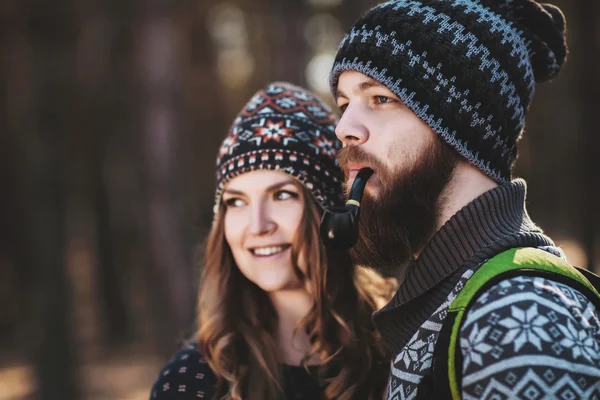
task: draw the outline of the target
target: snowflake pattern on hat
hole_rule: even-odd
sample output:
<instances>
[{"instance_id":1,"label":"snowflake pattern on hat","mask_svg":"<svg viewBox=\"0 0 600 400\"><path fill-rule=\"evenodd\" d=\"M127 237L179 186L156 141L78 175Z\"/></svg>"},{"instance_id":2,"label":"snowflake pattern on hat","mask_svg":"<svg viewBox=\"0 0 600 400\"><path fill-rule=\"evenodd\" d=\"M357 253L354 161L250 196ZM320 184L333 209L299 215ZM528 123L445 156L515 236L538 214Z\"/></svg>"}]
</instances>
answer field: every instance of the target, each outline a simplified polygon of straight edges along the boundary
<instances>
[{"instance_id":1,"label":"snowflake pattern on hat","mask_svg":"<svg viewBox=\"0 0 600 400\"><path fill-rule=\"evenodd\" d=\"M214 211L216 215L220 204L222 191L227 182L236 176L254 170L278 170L288 174L299 180L314 196L323 207L328 207L341 204L343 174L337 165L336 156L343 144L335 137L335 127L337 118L329 107L314 95L302 88L286 83L273 83L268 85L253 96L236 118L221 146L217 160L217 188Z\"/></svg>"}]
</instances>

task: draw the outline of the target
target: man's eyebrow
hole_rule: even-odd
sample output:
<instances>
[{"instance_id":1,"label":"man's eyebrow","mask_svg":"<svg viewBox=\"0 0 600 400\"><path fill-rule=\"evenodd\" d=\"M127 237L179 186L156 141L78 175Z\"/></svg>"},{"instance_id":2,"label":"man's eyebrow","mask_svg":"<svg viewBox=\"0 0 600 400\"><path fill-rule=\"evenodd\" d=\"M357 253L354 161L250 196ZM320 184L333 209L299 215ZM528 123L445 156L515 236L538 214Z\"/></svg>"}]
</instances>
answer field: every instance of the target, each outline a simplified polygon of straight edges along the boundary
<instances>
[{"instance_id":1,"label":"man's eyebrow","mask_svg":"<svg viewBox=\"0 0 600 400\"><path fill-rule=\"evenodd\" d=\"M369 78L361 82L353 88L353 94L357 96L366 90L375 87L387 87L379 82L371 78ZM343 97L347 99L348 97L344 92L336 88L335 95L335 100L337 101L339 97Z\"/></svg>"}]
</instances>

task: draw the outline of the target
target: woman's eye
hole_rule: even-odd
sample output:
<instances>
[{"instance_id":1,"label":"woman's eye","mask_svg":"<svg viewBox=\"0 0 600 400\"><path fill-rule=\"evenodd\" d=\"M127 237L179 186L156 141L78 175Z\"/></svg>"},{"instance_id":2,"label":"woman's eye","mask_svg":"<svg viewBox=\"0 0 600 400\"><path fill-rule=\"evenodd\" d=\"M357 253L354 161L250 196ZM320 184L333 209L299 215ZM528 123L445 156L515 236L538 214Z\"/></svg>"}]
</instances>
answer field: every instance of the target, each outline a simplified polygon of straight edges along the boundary
<instances>
[{"instance_id":1,"label":"woman's eye","mask_svg":"<svg viewBox=\"0 0 600 400\"><path fill-rule=\"evenodd\" d=\"M286 200L294 198L298 198L298 195L295 193L288 191L279 191L275 193L275 199L278 200Z\"/></svg>"},{"instance_id":2,"label":"woman's eye","mask_svg":"<svg viewBox=\"0 0 600 400\"><path fill-rule=\"evenodd\" d=\"M340 105L338 107L341 113L343 114L347 108L348 107L348 103Z\"/></svg>"},{"instance_id":3,"label":"woman's eye","mask_svg":"<svg viewBox=\"0 0 600 400\"><path fill-rule=\"evenodd\" d=\"M229 208L230 207L234 208L243 206L245 203L242 199L238 198L229 198L231 199L227 199L224 201L225 205Z\"/></svg>"}]
</instances>

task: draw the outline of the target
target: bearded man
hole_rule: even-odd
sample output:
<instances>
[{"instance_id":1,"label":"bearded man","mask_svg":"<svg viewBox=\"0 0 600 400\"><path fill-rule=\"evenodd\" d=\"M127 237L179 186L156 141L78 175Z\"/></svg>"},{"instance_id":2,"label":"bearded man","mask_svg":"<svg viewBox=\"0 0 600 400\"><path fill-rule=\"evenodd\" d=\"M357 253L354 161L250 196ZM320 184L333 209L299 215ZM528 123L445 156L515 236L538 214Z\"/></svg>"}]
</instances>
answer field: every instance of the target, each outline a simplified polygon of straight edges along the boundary
<instances>
[{"instance_id":1,"label":"bearded man","mask_svg":"<svg viewBox=\"0 0 600 400\"><path fill-rule=\"evenodd\" d=\"M530 219L525 208L526 182L510 175L535 85L558 75L567 53L564 16L557 7L528 0L395 0L374 7L353 26L340 45L331 74L331 90L342 114L336 132L345 147L338 158L350 185L360 168L369 167L375 171L366 186L361 207L358 242L351 252L355 262L400 278L400 287L391 302L373 317L393 356L388 399L464 398L468 399L545 398L600 398L600 328L597 292L587 283L562 278L561 271L576 270L566 263L562 251ZM472 279L488 262L492 271L518 264L519 268L472 293L468 306L451 308L464 286L474 287ZM462 320L453 338L446 330L448 315L460 311ZM551 272L531 272L538 263ZM456 353L446 351L451 339L456 345Z\"/></svg>"}]
</instances>

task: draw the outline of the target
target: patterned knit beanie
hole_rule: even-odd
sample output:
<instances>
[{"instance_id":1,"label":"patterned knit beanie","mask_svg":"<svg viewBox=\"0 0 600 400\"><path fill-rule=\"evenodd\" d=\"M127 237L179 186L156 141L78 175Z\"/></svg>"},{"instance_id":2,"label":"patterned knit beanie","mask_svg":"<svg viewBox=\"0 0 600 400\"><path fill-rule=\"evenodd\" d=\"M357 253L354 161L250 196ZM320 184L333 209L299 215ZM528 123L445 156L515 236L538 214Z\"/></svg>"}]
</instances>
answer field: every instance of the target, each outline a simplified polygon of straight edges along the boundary
<instances>
[{"instance_id":1,"label":"patterned knit beanie","mask_svg":"<svg viewBox=\"0 0 600 400\"><path fill-rule=\"evenodd\" d=\"M340 74L344 71L358 71L385 85L451 146L483 172L498 182L504 182L511 179L511 170L517 154L516 143L524 127L526 113L534 92L535 82L546 81L557 75L566 57L565 18L558 7L529 0L393 0L375 7L359 20L341 42L330 77L331 90L335 94Z\"/></svg>"},{"instance_id":2,"label":"patterned knit beanie","mask_svg":"<svg viewBox=\"0 0 600 400\"><path fill-rule=\"evenodd\" d=\"M341 142L335 137L335 127L337 120L331 109L313 94L299 87L286 83L272 83L256 93L236 118L227 136L222 144L217 160L217 186L214 210L215 216L218 211L223 189L227 182L238 175L255 170L277 170L288 174L300 181L314 196L323 208L340 205L342 201L342 191L343 173L337 164L336 156L341 147Z\"/></svg>"}]
</instances>

